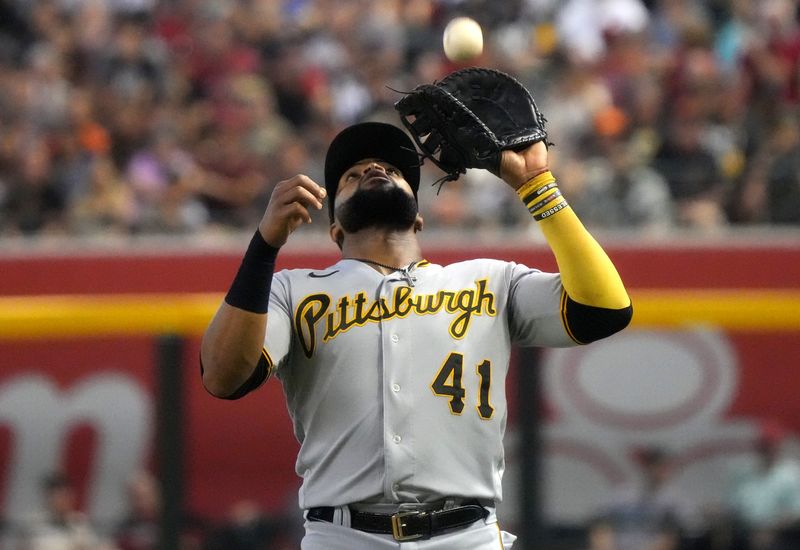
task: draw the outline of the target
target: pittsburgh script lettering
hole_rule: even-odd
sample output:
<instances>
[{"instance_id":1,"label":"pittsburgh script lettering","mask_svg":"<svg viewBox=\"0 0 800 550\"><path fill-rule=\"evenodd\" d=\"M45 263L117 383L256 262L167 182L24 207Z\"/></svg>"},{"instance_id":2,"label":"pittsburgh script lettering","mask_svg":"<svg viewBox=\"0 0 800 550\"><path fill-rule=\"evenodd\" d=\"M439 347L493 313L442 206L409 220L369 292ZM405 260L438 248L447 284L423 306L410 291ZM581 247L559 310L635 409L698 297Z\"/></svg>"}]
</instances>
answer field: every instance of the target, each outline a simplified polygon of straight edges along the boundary
<instances>
[{"instance_id":1,"label":"pittsburgh script lettering","mask_svg":"<svg viewBox=\"0 0 800 550\"><path fill-rule=\"evenodd\" d=\"M455 291L443 290L433 294L415 294L414 288L406 286L397 287L390 299L370 300L365 292L359 292L353 296L346 295L334 301L329 295L321 293L309 295L302 300L295 311L294 319L296 332L306 356L311 358L316 347L316 328L319 323L324 322L323 341L328 341L352 328L395 318L403 318L409 315L431 315L443 310L450 314L457 314L450 323L448 331L453 338L460 339L466 335L470 322L475 315L496 316L494 294L487 290L487 279L476 280L474 287Z\"/></svg>"}]
</instances>

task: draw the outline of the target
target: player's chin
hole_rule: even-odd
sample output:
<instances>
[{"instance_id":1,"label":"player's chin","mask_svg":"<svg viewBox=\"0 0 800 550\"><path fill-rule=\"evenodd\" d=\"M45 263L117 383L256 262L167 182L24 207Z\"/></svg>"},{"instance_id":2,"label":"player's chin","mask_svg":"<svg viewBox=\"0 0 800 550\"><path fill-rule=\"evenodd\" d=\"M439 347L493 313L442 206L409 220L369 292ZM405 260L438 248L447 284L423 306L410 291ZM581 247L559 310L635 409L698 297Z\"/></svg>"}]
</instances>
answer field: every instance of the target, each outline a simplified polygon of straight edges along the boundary
<instances>
[{"instance_id":1,"label":"player's chin","mask_svg":"<svg viewBox=\"0 0 800 550\"><path fill-rule=\"evenodd\" d=\"M374 227L395 230L409 229L413 227L417 216L418 210L416 199L399 185L393 183L392 185L377 185L360 188L344 202L337 205L336 216L345 231L354 233L366 228Z\"/></svg>"}]
</instances>

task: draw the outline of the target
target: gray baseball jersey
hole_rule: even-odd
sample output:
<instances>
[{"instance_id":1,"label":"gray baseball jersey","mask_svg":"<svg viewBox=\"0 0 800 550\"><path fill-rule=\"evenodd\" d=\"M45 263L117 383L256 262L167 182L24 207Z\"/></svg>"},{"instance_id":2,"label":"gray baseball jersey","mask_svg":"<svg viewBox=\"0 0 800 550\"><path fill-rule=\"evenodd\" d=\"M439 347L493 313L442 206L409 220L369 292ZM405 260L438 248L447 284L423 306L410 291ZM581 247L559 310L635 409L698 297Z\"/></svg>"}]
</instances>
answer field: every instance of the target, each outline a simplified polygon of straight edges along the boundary
<instances>
[{"instance_id":1,"label":"gray baseball jersey","mask_svg":"<svg viewBox=\"0 0 800 550\"><path fill-rule=\"evenodd\" d=\"M507 415L505 385L512 342L528 346L574 346L562 321L563 292L559 275L535 270L519 264L481 259L441 266L422 261L385 276L366 263L346 258L325 270L285 270L274 274L264 349L282 385L300 447L295 470L303 479L299 503L302 508L364 502L431 502L450 496L500 500L504 465L503 438Z\"/></svg>"}]
</instances>

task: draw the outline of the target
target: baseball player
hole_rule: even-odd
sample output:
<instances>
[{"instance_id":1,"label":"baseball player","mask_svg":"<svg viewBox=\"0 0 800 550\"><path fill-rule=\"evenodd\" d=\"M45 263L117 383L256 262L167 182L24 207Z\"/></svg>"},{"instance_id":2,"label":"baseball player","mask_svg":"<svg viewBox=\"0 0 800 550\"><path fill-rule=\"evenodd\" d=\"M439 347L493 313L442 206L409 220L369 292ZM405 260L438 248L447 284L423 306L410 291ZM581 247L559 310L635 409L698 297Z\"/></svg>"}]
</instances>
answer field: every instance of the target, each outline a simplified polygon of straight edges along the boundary
<instances>
[{"instance_id":1,"label":"baseball player","mask_svg":"<svg viewBox=\"0 0 800 550\"><path fill-rule=\"evenodd\" d=\"M613 264L566 204L548 167L547 147L541 141L519 152L503 151L500 175L516 191L537 220L557 260L560 273L545 273L519 264L489 259L476 259L444 266L427 262L416 238L424 223L418 211L419 159L409 135L394 125L370 122L348 127L335 137L327 152L324 188L302 174L278 183L231 287L204 336L201 348L203 383L212 395L233 400L253 391L273 373L281 381L300 448L295 469L303 481L298 500L306 518L303 550L458 549L509 549L516 537L500 529L495 514L504 469L503 438L508 410L504 390L511 346L573 346L606 337L628 325L632 306ZM322 208L326 197L331 221L330 236L341 250L341 260L327 268L274 271L276 256L293 231L310 220L309 210Z\"/></svg>"}]
</instances>

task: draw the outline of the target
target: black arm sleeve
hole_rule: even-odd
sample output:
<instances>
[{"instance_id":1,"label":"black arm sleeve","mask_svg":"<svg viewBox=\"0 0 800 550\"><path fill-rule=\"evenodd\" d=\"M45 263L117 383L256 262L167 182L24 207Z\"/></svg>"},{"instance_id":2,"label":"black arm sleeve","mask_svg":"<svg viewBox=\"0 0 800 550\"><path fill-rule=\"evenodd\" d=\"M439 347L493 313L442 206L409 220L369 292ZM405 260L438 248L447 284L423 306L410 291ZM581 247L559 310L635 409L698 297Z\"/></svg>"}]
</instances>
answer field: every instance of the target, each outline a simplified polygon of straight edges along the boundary
<instances>
[{"instance_id":1,"label":"black arm sleeve","mask_svg":"<svg viewBox=\"0 0 800 550\"><path fill-rule=\"evenodd\" d=\"M632 318L632 305L619 309L611 309L581 304L573 300L567 295L564 305L563 318L566 327L572 339L578 344L587 344L612 335L628 326Z\"/></svg>"}]
</instances>

